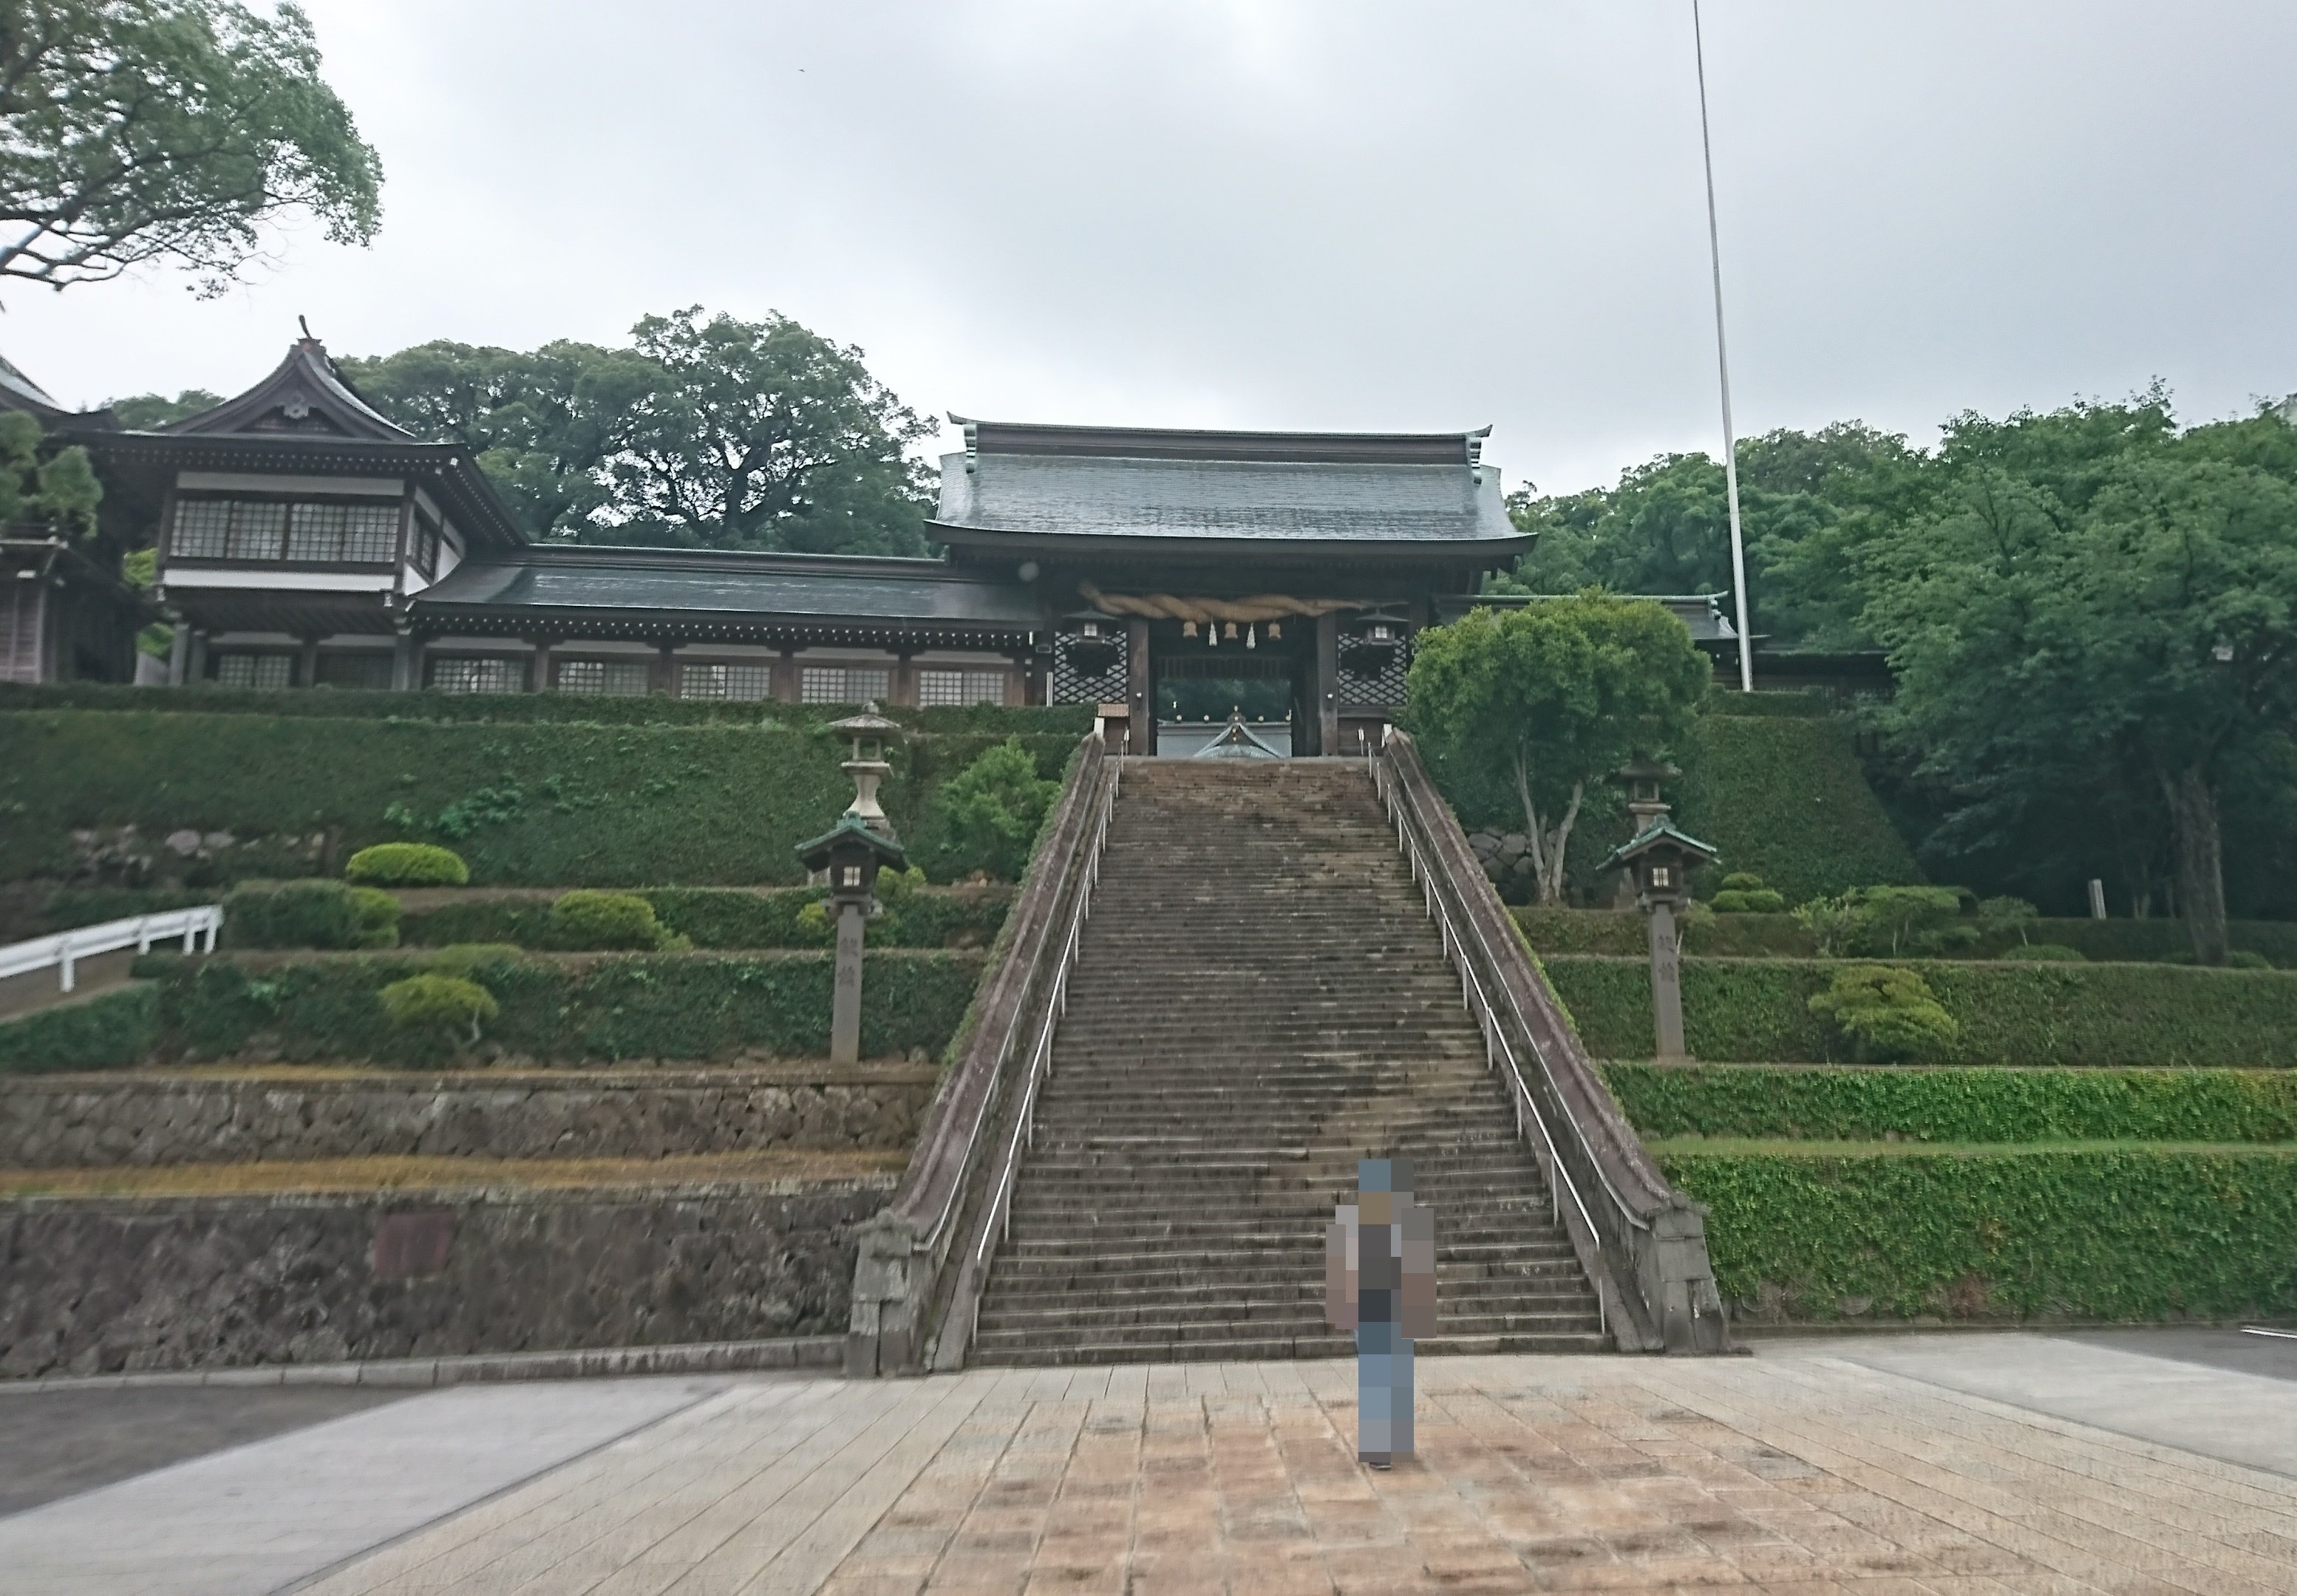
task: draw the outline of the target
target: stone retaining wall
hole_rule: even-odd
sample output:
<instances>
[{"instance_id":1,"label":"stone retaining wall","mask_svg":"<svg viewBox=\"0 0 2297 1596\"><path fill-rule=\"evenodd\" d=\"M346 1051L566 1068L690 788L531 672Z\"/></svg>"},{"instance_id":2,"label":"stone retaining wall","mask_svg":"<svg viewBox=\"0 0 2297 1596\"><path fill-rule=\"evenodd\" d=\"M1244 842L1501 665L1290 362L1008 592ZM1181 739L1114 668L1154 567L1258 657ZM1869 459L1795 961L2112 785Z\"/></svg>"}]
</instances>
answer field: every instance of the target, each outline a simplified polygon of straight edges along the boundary
<instances>
[{"instance_id":1,"label":"stone retaining wall","mask_svg":"<svg viewBox=\"0 0 2297 1596\"><path fill-rule=\"evenodd\" d=\"M664 1189L139 1199L20 1198L0 1205L0 1377L12 1378L725 1341L844 1331L858 1226L885 1204L892 1178L802 1185L727 1184Z\"/></svg>"},{"instance_id":2,"label":"stone retaining wall","mask_svg":"<svg viewBox=\"0 0 2297 1596\"><path fill-rule=\"evenodd\" d=\"M759 1069L482 1071L440 1074L269 1070L229 1075L170 1073L0 1079L0 1167L58 1168L398 1156L582 1158L793 1149L901 1150L913 1144L937 1078L930 1066L832 1075L819 1065Z\"/></svg>"}]
</instances>

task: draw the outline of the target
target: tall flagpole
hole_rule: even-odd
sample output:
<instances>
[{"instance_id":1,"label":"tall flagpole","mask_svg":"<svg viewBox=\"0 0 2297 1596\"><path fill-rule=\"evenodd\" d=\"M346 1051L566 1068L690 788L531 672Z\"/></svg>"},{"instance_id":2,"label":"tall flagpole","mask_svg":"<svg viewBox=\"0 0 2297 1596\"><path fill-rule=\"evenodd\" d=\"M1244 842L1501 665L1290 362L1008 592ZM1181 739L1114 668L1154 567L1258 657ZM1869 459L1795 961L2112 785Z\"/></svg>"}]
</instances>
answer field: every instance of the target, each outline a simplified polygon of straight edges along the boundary
<instances>
[{"instance_id":1,"label":"tall flagpole","mask_svg":"<svg viewBox=\"0 0 2297 1596\"><path fill-rule=\"evenodd\" d=\"M1740 678L1742 693L1753 691L1747 580L1727 358L1717 213L1699 0L1692 0L1709 231L1729 518L1729 530L1739 646Z\"/></svg>"}]
</instances>

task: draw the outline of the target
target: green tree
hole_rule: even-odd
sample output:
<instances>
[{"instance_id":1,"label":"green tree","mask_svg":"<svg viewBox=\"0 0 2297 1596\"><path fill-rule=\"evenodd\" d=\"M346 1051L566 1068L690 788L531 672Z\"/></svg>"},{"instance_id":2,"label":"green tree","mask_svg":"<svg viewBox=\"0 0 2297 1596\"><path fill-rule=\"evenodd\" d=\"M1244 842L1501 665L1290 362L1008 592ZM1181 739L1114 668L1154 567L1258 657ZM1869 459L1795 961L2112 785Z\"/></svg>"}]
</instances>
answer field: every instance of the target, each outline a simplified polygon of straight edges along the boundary
<instances>
[{"instance_id":1,"label":"green tree","mask_svg":"<svg viewBox=\"0 0 2297 1596\"><path fill-rule=\"evenodd\" d=\"M921 526L929 488L921 465L907 452L931 430L869 375L859 350L837 345L778 314L755 323L689 309L640 320L627 350L557 341L529 353L441 341L341 365L371 404L411 432L464 442L536 532L589 541L892 555L926 554Z\"/></svg>"},{"instance_id":2,"label":"green tree","mask_svg":"<svg viewBox=\"0 0 2297 1596\"><path fill-rule=\"evenodd\" d=\"M339 96L319 78L320 57L308 17L291 4L267 18L229 0L12 0L0 29L0 275L61 288L112 278L144 262L163 261L197 274L202 295L218 294L260 247L265 226L292 212L316 217L331 242L366 244L379 228L381 167Z\"/></svg>"},{"instance_id":3,"label":"green tree","mask_svg":"<svg viewBox=\"0 0 2297 1596\"><path fill-rule=\"evenodd\" d=\"M1488 792L1496 785L1511 793L1524 816L1539 901L1561 898L1568 843L1591 788L1634 756L1664 753L1686 733L1712 670L1682 624L1658 604L1628 601L1592 589L1579 596L1503 610L1478 608L1452 625L1421 632L1408 679L1407 722L1424 741L1437 769Z\"/></svg>"},{"instance_id":4,"label":"green tree","mask_svg":"<svg viewBox=\"0 0 2297 1596\"><path fill-rule=\"evenodd\" d=\"M78 446L44 451L42 429L34 416L21 411L0 412L0 527L28 527L61 533L78 542L94 535L102 489L86 450Z\"/></svg>"},{"instance_id":5,"label":"green tree","mask_svg":"<svg viewBox=\"0 0 2297 1596\"><path fill-rule=\"evenodd\" d=\"M141 394L109 401L106 406L123 428L133 431L151 431L202 413L223 402L221 396L202 389L184 390L172 399L160 394Z\"/></svg>"},{"instance_id":6,"label":"green tree","mask_svg":"<svg viewBox=\"0 0 2297 1596\"><path fill-rule=\"evenodd\" d=\"M1925 771L1997 800L2006 788L2063 813L2094 804L2104 788L2128 811L2165 823L2178 898L2199 962L2222 964L2227 954L2220 806L2228 779L2297 730L2297 485L2255 465L2234 465L2143 431L2105 451L2039 450L2013 471L1996 457L1963 477L1947 512L1866 554L1867 622L1890 650L1900 688L1889 718L1921 746ZM2054 441L2081 443L2095 410L2070 412Z\"/></svg>"},{"instance_id":7,"label":"green tree","mask_svg":"<svg viewBox=\"0 0 2297 1596\"><path fill-rule=\"evenodd\" d=\"M1026 868L1038 833L1060 788L1060 783L1038 777L1033 759L1017 736L985 750L945 785L942 796L943 822L950 841L945 868L951 875L982 871L999 880L1017 881Z\"/></svg>"}]
</instances>

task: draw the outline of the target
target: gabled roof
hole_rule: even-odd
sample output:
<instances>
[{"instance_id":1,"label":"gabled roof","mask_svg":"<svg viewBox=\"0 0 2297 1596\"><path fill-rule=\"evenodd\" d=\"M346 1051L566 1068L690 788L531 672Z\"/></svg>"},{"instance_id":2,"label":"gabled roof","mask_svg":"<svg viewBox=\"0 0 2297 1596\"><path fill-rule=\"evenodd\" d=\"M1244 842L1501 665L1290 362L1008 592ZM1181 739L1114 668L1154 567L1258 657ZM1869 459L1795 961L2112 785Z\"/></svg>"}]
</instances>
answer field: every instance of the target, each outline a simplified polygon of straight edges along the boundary
<instances>
[{"instance_id":1,"label":"gabled roof","mask_svg":"<svg viewBox=\"0 0 2297 1596\"><path fill-rule=\"evenodd\" d=\"M1479 462L1485 431L1437 434L1292 433L1025 425L957 419L965 426L967 449L943 458L941 501L928 534L954 545L1020 552L1147 547L1310 554L1323 548L1501 564L1531 544L1505 515L1498 471Z\"/></svg>"},{"instance_id":2,"label":"gabled roof","mask_svg":"<svg viewBox=\"0 0 2297 1596\"><path fill-rule=\"evenodd\" d=\"M1597 868L1606 869L1624 865L1663 843L1671 843L1698 856L1700 863L1712 863L1720 858L1719 851L1681 830L1667 820L1660 819L1611 851Z\"/></svg>"},{"instance_id":3,"label":"gabled roof","mask_svg":"<svg viewBox=\"0 0 2297 1596\"><path fill-rule=\"evenodd\" d=\"M333 441L360 440L399 442L416 441L415 435L391 423L366 404L342 377L317 339L307 335L294 341L278 367L252 388L206 411L157 430L172 435L310 438Z\"/></svg>"},{"instance_id":4,"label":"gabled roof","mask_svg":"<svg viewBox=\"0 0 2297 1596\"><path fill-rule=\"evenodd\" d=\"M30 414L45 424L68 421L85 428L108 429L117 427L116 419L108 408L89 412L74 412L61 403L11 362L0 357L0 411L15 410Z\"/></svg>"}]
</instances>

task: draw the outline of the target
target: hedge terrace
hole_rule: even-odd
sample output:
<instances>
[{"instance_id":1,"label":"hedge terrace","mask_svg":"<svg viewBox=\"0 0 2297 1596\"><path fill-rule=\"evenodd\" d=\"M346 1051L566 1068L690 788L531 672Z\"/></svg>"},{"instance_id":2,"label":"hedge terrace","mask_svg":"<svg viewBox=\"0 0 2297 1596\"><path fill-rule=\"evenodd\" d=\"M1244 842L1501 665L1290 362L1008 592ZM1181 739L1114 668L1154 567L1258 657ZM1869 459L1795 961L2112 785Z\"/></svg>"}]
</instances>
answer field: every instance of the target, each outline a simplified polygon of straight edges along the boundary
<instances>
[{"instance_id":1,"label":"hedge terrace","mask_svg":"<svg viewBox=\"0 0 2297 1596\"><path fill-rule=\"evenodd\" d=\"M699 701L654 695L612 696L560 694L465 695L436 692L235 690L203 687L184 692L90 682L47 685L0 684L0 712L53 710L248 715L269 719L317 718L509 724L685 725L772 725L803 728L818 727L856 713L854 705L791 704L776 701ZM925 732L1001 736L1044 734L1080 738L1093 727L1091 705L902 708L880 704L880 714Z\"/></svg>"},{"instance_id":2,"label":"hedge terrace","mask_svg":"<svg viewBox=\"0 0 2297 1596\"><path fill-rule=\"evenodd\" d=\"M800 911L826 896L818 889L652 888L633 893L651 903L663 927L706 950L827 947L830 937L799 922ZM914 891L869 923L870 945L890 947L986 947L993 941L1011 900L1009 886L987 884ZM402 912L399 926L401 945L438 947L458 943L503 942L537 949L549 946L545 930L555 893L503 897L482 894L440 902L425 900Z\"/></svg>"},{"instance_id":3,"label":"hedge terrace","mask_svg":"<svg viewBox=\"0 0 2297 1596\"><path fill-rule=\"evenodd\" d=\"M825 731L732 725L497 724L320 717L308 713L196 713L176 709L0 712L0 880L68 876L75 867L72 830L134 825L148 848L177 829L229 833L240 843L326 835L325 874L370 843L403 839L443 842L468 860L477 884L717 885L786 883L802 878L792 849L841 813L852 791L839 766L848 745ZM974 732L911 736L894 745L885 799L890 817L930 873L939 849L937 789L1000 736ZM241 847L213 871L218 878L301 872L259 847ZM1058 777L1078 739L1065 731L1024 736L1042 776ZM145 701L198 703L203 694L152 695Z\"/></svg>"},{"instance_id":4,"label":"hedge terrace","mask_svg":"<svg viewBox=\"0 0 2297 1596\"><path fill-rule=\"evenodd\" d=\"M483 1037L489 1050L550 1064L638 1059L720 1062L746 1051L808 1057L827 1052L833 958L826 951L745 955L662 954L572 956L494 961L470 973L500 1004ZM137 973L157 978L162 1053L191 1059L230 1058L257 1053L304 1062L358 1061L415 1065L440 1063L433 1039L393 1031L376 996L383 987L427 967L422 955L189 959L156 954L137 961ZM983 965L978 952L885 950L866 955L861 1048L868 1056L943 1050L958 1031Z\"/></svg>"},{"instance_id":5,"label":"hedge terrace","mask_svg":"<svg viewBox=\"0 0 2297 1596\"><path fill-rule=\"evenodd\" d=\"M2191 955L2190 939L2183 921L2042 917L2026 923L2026 942L2071 946L2094 962L2187 962ZM1625 957L1643 955L1647 949L1645 922L1640 913L1524 906L1513 911L1533 949L1544 955L1596 954ZM1791 915L1732 913L1697 917L1684 924L1684 951L1692 957L1811 957L1814 942ZM2277 967L2297 967L2297 922L2235 921L2230 924L2231 946L2262 956ZM2014 937L1982 950L1989 957L2015 943Z\"/></svg>"},{"instance_id":6,"label":"hedge terrace","mask_svg":"<svg viewBox=\"0 0 2297 1596\"><path fill-rule=\"evenodd\" d=\"M1719 1286L1743 1321L1881 1319L2139 1320L2290 1317L2297 1305L2297 1148L2210 1147L2162 1143L1947 1148L1921 1145L1659 1142L1651 1147L1667 1177L1710 1209L1705 1226Z\"/></svg>"},{"instance_id":7,"label":"hedge terrace","mask_svg":"<svg viewBox=\"0 0 2297 1596\"><path fill-rule=\"evenodd\" d=\"M1920 973L1960 1028L1960 1037L1939 1064L2287 1067L2297 1064L2297 973L2213 969L2161 965L2062 965L1921 961ZM1682 977L1687 1045L1692 1056L1711 1061L1823 1062L1846 1056L1808 1004L1839 966L1833 961L1697 959L1684 960ZM1654 1051L1648 964L1639 959L1551 955L1543 966L1591 1051L1601 1057L1643 1058Z\"/></svg>"},{"instance_id":8,"label":"hedge terrace","mask_svg":"<svg viewBox=\"0 0 2297 1596\"><path fill-rule=\"evenodd\" d=\"M158 1039L158 991L150 982L139 983L0 1022L0 1074L124 1068L141 1061Z\"/></svg>"},{"instance_id":9,"label":"hedge terrace","mask_svg":"<svg viewBox=\"0 0 2297 1596\"><path fill-rule=\"evenodd\" d=\"M1623 1111L1642 1135L1663 1140L1691 1137L1992 1143L2087 1140L2270 1143L2297 1141L2297 1071L1829 1067L1611 1063L1602 1072Z\"/></svg>"}]
</instances>

